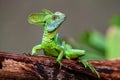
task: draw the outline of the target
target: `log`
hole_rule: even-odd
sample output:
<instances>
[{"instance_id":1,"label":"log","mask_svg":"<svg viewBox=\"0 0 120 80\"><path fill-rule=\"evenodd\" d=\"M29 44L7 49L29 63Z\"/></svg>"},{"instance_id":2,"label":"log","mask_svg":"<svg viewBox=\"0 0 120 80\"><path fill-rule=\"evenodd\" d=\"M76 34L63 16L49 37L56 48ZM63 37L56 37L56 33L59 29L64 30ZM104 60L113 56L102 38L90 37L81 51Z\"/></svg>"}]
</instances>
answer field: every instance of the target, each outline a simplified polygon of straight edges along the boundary
<instances>
[{"instance_id":1,"label":"log","mask_svg":"<svg viewBox=\"0 0 120 80\"><path fill-rule=\"evenodd\" d=\"M99 73L100 74L100 78L98 78L96 74L92 72L91 71L89 68L84 68L83 64L80 63L74 60L70 60L64 59L63 58L62 63L63 64L60 70L60 64L56 62L55 58L47 56L31 56L20 54L14 54L2 52L0 52L0 80L120 80L120 59L108 60L89 60L89 61L96 69Z\"/></svg>"}]
</instances>

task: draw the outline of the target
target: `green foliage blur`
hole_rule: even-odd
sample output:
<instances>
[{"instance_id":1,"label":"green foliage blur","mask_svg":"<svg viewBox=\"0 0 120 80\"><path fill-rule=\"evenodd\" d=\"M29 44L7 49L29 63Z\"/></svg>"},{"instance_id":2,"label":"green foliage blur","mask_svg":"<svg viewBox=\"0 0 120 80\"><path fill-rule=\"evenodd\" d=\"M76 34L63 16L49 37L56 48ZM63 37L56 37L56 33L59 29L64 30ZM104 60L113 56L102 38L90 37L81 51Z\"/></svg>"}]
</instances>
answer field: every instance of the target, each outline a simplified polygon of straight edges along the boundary
<instances>
[{"instance_id":1,"label":"green foliage blur","mask_svg":"<svg viewBox=\"0 0 120 80\"><path fill-rule=\"evenodd\" d=\"M104 59L119 58L120 58L120 15L116 15L118 16L115 16L109 20L109 26L107 30L105 35L104 35L98 31L96 30L88 30L81 34L81 36L80 34L76 40L71 39L67 39L66 41L71 44L73 44L71 45L75 48L82 49L86 50L86 55L82 57L88 59L93 59L97 60Z\"/></svg>"}]
</instances>

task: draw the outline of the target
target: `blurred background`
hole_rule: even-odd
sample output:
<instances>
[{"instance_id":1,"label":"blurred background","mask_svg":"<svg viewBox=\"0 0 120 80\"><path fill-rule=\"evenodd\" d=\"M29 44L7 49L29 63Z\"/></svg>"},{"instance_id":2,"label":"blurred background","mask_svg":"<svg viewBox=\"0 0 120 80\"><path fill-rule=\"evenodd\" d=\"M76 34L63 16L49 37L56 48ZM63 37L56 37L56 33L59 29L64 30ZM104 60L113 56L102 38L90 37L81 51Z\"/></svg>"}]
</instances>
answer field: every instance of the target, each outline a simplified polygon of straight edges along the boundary
<instances>
[{"instance_id":1,"label":"blurred background","mask_svg":"<svg viewBox=\"0 0 120 80\"><path fill-rule=\"evenodd\" d=\"M61 36L64 37L64 36L67 37L77 38L79 35L87 30L96 30L103 34L103 37L106 33L106 29L107 30L109 26L108 22L111 17L120 13L120 0L0 0L0 51L14 53L19 53L30 52L33 46L39 44L41 41L43 30L43 28L41 27L37 27L28 23L27 20L28 15L32 13L36 13L41 12L42 9L48 9L52 11L53 12L60 11L66 14L67 18L66 20L62 25L59 30Z\"/></svg>"}]
</instances>

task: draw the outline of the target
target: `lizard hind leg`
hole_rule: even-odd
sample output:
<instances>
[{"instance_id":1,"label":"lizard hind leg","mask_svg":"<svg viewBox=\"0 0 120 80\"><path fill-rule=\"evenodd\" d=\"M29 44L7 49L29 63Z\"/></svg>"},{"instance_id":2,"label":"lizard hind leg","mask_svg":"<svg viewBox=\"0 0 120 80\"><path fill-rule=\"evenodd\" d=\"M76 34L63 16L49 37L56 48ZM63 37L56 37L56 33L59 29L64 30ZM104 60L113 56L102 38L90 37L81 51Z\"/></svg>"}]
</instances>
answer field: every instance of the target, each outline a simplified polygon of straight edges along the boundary
<instances>
[{"instance_id":1,"label":"lizard hind leg","mask_svg":"<svg viewBox=\"0 0 120 80\"><path fill-rule=\"evenodd\" d=\"M95 69L93 65L86 60L78 60L78 62L81 62L84 66L86 69L88 67L92 72L97 73L95 74L99 77L97 78L100 78L99 72Z\"/></svg>"}]
</instances>

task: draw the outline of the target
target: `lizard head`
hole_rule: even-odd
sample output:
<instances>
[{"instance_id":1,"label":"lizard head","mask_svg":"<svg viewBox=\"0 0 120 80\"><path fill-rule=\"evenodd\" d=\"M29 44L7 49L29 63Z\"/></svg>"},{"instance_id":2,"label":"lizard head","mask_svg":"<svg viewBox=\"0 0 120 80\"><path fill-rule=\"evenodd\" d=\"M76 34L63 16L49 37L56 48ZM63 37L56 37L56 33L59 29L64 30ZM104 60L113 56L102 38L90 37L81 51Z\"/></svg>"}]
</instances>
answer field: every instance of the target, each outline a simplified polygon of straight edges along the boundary
<instances>
[{"instance_id":1,"label":"lizard head","mask_svg":"<svg viewBox=\"0 0 120 80\"><path fill-rule=\"evenodd\" d=\"M65 15L63 13L59 12L52 13L52 12L46 9L45 9L41 12L43 13L34 13L28 16L28 21L30 24L34 24L34 25L46 27L47 26L48 33L49 32L51 32L57 29L62 23L65 19Z\"/></svg>"},{"instance_id":2,"label":"lizard head","mask_svg":"<svg viewBox=\"0 0 120 80\"><path fill-rule=\"evenodd\" d=\"M55 12L51 19L50 25L48 26L47 31L49 32L53 32L58 29L63 22L64 22L66 17L63 13L59 12Z\"/></svg>"}]
</instances>

